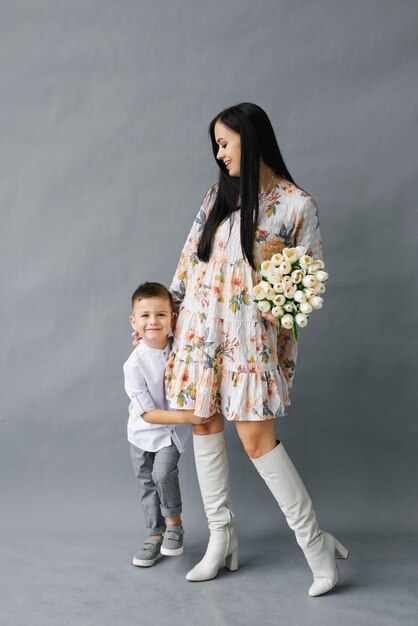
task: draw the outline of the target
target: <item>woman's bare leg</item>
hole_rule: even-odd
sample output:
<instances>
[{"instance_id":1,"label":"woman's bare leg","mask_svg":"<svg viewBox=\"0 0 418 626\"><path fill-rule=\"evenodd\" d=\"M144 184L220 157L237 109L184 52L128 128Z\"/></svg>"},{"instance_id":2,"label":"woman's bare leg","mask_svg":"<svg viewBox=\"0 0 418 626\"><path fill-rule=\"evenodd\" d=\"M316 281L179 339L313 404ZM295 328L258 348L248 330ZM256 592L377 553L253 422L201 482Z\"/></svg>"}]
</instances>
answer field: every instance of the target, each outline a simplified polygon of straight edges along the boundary
<instances>
[{"instance_id":1,"label":"woman's bare leg","mask_svg":"<svg viewBox=\"0 0 418 626\"><path fill-rule=\"evenodd\" d=\"M245 450L250 459L256 459L274 449L277 445L275 430L275 419L263 421L249 421L235 422L238 434Z\"/></svg>"},{"instance_id":2,"label":"woman's bare leg","mask_svg":"<svg viewBox=\"0 0 418 626\"><path fill-rule=\"evenodd\" d=\"M193 435L207 435L216 433L224 431L224 418L222 414L216 414L213 418L208 424L200 425L193 425Z\"/></svg>"}]
</instances>

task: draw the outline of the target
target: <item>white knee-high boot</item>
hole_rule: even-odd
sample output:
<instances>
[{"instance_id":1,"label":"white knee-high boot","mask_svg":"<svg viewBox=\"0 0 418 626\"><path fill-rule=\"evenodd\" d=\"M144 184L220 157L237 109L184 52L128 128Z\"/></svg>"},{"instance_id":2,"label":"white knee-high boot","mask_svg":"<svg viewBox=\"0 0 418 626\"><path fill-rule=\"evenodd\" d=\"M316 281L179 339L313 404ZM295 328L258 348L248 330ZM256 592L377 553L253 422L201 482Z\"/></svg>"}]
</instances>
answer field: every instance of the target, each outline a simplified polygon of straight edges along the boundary
<instances>
[{"instance_id":1,"label":"white knee-high boot","mask_svg":"<svg viewBox=\"0 0 418 626\"><path fill-rule=\"evenodd\" d=\"M348 559L348 550L332 535L319 529L313 505L308 493L297 471L285 450L283 444L279 443L273 450L252 461L260 475L264 480L278 503L287 520L288 525L295 533L297 542L303 551L309 566L313 574L314 581L307 593L311 596L319 596L331 590L337 583L339 579L339 574L335 559L339 558Z\"/></svg>"},{"instance_id":2,"label":"white knee-high boot","mask_svg":"<svg viewBox=\"0 0 418 626\"><path fill-rule=\"evenodd\" d=\"M194 454L199 485L210 532L210 537L206 552L202 560L187 574L186 579L190 581L203 581L212 579L217 575L220 565L224 562L226 568L232 571L238 569L238 545L230 502L228 464L224 436L224 432L207 435L193 435Z\"/></svg>"}]
</instances>

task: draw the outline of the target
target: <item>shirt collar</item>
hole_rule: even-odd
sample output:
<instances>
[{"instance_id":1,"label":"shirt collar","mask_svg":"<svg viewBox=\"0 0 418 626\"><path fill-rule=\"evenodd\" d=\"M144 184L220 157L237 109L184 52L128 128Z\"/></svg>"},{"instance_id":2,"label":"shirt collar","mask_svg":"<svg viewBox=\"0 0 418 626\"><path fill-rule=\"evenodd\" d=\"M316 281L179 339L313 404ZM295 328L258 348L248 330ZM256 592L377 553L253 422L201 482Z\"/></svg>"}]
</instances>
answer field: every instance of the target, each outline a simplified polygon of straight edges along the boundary
<instances>
[{"instance_id":1,"label":"shirt collar","mask_svg":"<svg viewBox=\"0 0 418 626\"><path fill-rule=\"evenodd\" d=\"M159 354L165 356L166 358L171 350L172 338L170 337L169 336L168 341L166 347L162 349L150 347L151 346L146 345L144 341L141 341L140 345L142 350L141 351L148 353L157 355Z\"/></svg>"}]
</instances>

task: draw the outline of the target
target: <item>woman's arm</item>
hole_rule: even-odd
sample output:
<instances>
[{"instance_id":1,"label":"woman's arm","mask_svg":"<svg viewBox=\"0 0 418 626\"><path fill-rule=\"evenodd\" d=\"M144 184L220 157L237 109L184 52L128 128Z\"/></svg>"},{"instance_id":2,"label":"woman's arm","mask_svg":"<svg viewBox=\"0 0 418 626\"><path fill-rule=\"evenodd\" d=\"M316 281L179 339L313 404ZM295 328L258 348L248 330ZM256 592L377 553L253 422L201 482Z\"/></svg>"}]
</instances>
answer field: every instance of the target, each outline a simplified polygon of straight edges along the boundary
<instances>
[{"instance_id":1,"label":"woman's arm","mask_svg":"<svg viewBox=\"0 0 418 626\"><path fill-rule=\"evenodd\" d=\"M207 216L214 202L216 195L216 186L213 186L207 193L192 226L182 251L178 265L169 289L172 295L176 307L179 307L184 298L186 292L188 279L199 262L197 255L197 251L201 235L206 222Z\"/></svg>"},{"instance_id":2,"label":"woman's arm","mask_svg":"<svg viewBox=\"0 0 418 626\"><path fill-rule=\"evenodd\" d=\"M303 200L305 200L301 210L301 217L296 231L295 246L304 246L306 249L306 253L316 259L323 259L323 253L321 237L319 226L319 222L318 209L315 201L311 196ZM271 312L261 314L263 318L277 326L278 324L278 318L274 317ZM291 330L288 332L283 332L283 336L291 338L292 334ZM286 340L281 347L285 349ZM280 331L287 331L283 327Z\"/></svg>"},{"instance_id":3,"label":"woman's arm","mask_svg":"<svg viewBox=\"0 0 418 626\"><path fill-rule=\"evenodd\" d=\"M323 251L319 223L318 209L315 201L311 196L304 199L301 209L301 217L297 228L295 242L295 246L304 246L306 249L306 253L316 259L323 259ZM289 389L291 388L293 381L297 358L297 344L293 336L292 330L289 330L282 327L278 336L278 359ZM277 326L279 320L269 312L261 315L263 318Z\"/></svg>"},{"instance_id":4,"label":"woman's arm","mask_svg":"<svg viewBox=\"0 0 418 626\"><path fill-rule=\"evenodd\" d=\"M312 197L306 197L302 207L301 216L296 233L296 246L304 246L306 249L306 253L314 258L323 260L323 253L321 237L319 225L319 217L317 204Z\"/></svg>"}]
</instances>

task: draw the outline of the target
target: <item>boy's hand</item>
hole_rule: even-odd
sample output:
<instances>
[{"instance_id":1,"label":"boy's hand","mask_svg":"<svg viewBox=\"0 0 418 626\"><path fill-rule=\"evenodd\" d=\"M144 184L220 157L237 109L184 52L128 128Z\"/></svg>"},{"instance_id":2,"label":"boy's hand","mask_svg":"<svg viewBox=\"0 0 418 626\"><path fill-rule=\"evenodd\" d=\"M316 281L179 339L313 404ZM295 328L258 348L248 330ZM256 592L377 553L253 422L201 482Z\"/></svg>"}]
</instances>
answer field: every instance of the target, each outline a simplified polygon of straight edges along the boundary
<instances>
[{"instance_id":1,"label":"boy's hand","mask_svg":"<svg viewBox=\"0 0 418 626\"><path fill-rule=\"evenodd\" d=\"M193 410L183 410L182 412L184 415L185 419L185 423L189 423L197 425L203 425L208 423L212 420L214 416L206 417L208 418L200 417L195 415Z\"/></svg>"},{"instance_id":2,"label":"boy's hand","mask_svg":"<svg viewBox=\"0 0 418 626\"><path fill-rule=\"evenodd\" d=\"M137 346L138 346L142 338L140 335L138 330L134 330L132 334L133 338L132 345L136 347Z\"/></svg>"},{"instance_id":3,"label":"boy's hand","mask_svg":"<svg viewBox=\"0 0 418 626\"><path fill-rule=\"evenodd\" d=\"M171 328L174 333L174 331L177 321L178 315L178 312L173 311L171 320L172 324Z\"/></svg>"}]
</instances>

